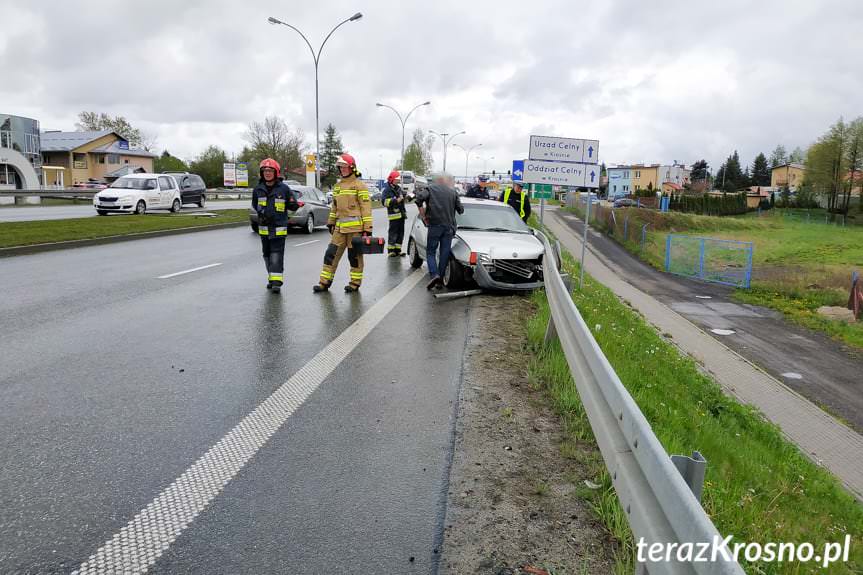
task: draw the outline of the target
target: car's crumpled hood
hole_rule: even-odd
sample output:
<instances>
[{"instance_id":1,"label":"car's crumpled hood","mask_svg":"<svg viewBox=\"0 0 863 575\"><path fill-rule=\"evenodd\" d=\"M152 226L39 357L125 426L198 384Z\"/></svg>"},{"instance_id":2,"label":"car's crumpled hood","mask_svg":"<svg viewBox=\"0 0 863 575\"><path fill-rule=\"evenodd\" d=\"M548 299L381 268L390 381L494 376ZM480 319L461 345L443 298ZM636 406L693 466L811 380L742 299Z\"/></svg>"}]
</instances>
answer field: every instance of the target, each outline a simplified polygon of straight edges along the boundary
<instances>
[{"instance_id":1,"label":"car's crumpled hood","mask_svg":"<svg viewBox=\"0 0 863 575\"><path fill-rule=\"evenodd\" d=\"M458 230L457 235L467 246L471 252L486 253L493 259L537 259L544 251L544 247L540 240L531 234L521 233L494 232L471 230Z\"/></svg>"}]
</instances>

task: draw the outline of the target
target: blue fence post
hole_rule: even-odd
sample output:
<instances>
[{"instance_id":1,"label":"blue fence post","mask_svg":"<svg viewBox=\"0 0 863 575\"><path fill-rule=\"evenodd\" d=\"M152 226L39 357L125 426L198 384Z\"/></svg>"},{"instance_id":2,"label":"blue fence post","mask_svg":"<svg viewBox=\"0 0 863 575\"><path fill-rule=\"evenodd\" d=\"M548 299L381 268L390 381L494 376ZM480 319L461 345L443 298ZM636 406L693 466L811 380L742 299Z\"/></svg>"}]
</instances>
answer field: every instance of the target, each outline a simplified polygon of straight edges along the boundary
<instances>
[{"instance_id":1,"label":"blue fence post","mask_svg":"<svg viewBox=\"0 0 863 575\"><path fill-rule=\"evenodd\" d=\"M672 238L672 234L668 234L666 240L666 249L665 268L666 272L670 272L671 264L671 254Z\"/></svg>"},{"instance_id":2,"label":"blue fence post","mask_svg":"<svg viewBox=\"0 0 863 575\"><path fill-rule=\"evenodd\" d=\"M699 260L700 258L699 265L700 265L699 272L699 278L704 279L704 267L705 245L705 240L702 238L700 241L700 255Z\"/></svg>"},{"instance_id":3,"label":"blue fence post","mask_svg":"<svg viewBox=\"0 0 863 575\"><path fill-rule=\"evenodd\" d=\"M745 286L747 289L751 287L751 283L752 267L753 256L754 244L750 242L748 246L747 261L746 271L745 278Z\"/></svg>"}]
</instances>

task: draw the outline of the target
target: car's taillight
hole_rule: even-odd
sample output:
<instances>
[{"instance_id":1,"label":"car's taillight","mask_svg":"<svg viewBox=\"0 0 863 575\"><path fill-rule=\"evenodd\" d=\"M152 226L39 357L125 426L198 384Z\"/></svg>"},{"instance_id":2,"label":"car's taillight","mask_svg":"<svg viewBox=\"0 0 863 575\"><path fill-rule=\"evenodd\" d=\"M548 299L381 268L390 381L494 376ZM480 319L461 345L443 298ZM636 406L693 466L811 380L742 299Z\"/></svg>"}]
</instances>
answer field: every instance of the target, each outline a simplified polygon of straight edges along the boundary
<instances>
[{"instance_id":1,"label":"car's taillight","mask_svg":"<svg viewBox=\"0 0 863 575\"><path fill-rule=\"evenodd\" d=\"M306 204L302 201L298 201L297 204L300 207L302 207Z\"/></svg>"},{"instance_id":2,"label":"car's taillight","mask_svg":"<svg viewBox=\"0 0 863 575\"><path fill-rule=\"evenodd\" d=\"M477 252L471 252L470 254L469 263L472 265L476 265L478 256Z\"/></svg>"}]
</instances>

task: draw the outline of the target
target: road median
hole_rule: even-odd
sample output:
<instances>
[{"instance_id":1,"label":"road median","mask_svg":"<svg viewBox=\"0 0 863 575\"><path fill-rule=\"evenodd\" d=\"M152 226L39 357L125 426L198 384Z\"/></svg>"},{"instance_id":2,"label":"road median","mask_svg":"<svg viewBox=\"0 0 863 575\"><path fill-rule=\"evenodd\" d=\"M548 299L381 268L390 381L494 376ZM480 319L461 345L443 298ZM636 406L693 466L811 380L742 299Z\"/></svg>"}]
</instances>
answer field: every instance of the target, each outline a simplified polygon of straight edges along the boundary
<instances>
[{"instance_id":1,"label":"road median","mask_svg":"<svg viewBox=\"0 0 863 575\"><path fill-rule=\"evenodd\" d=\"M0 223L0 257L27 254L62 249L156 237L248 225L248 210L224 210L213 214L183 214L132 216L112 216L101 218L86 218Z\"/></svg>"}]
</instances>

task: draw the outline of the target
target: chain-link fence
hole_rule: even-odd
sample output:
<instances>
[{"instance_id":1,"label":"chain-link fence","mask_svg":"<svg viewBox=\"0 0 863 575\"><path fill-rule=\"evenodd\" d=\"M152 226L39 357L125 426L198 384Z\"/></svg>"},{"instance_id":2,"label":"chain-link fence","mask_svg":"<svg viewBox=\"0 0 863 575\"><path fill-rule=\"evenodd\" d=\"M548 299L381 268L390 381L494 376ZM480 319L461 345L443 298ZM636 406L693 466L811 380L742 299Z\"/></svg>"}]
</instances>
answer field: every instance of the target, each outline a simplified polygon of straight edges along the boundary
<instances>
[{"instance_id":1,"label":"chain-link fence","mask_svg":"<svg viewBox=\"0 0 863 575\"><path fill-rule=\"evenodd\" d=\"M752 270L753 244L748 242L670 234L666 238L665 270L673 274L695 278L704 281L740 287L749 288L751 284Z\"/></svg>"}]
</instances>

